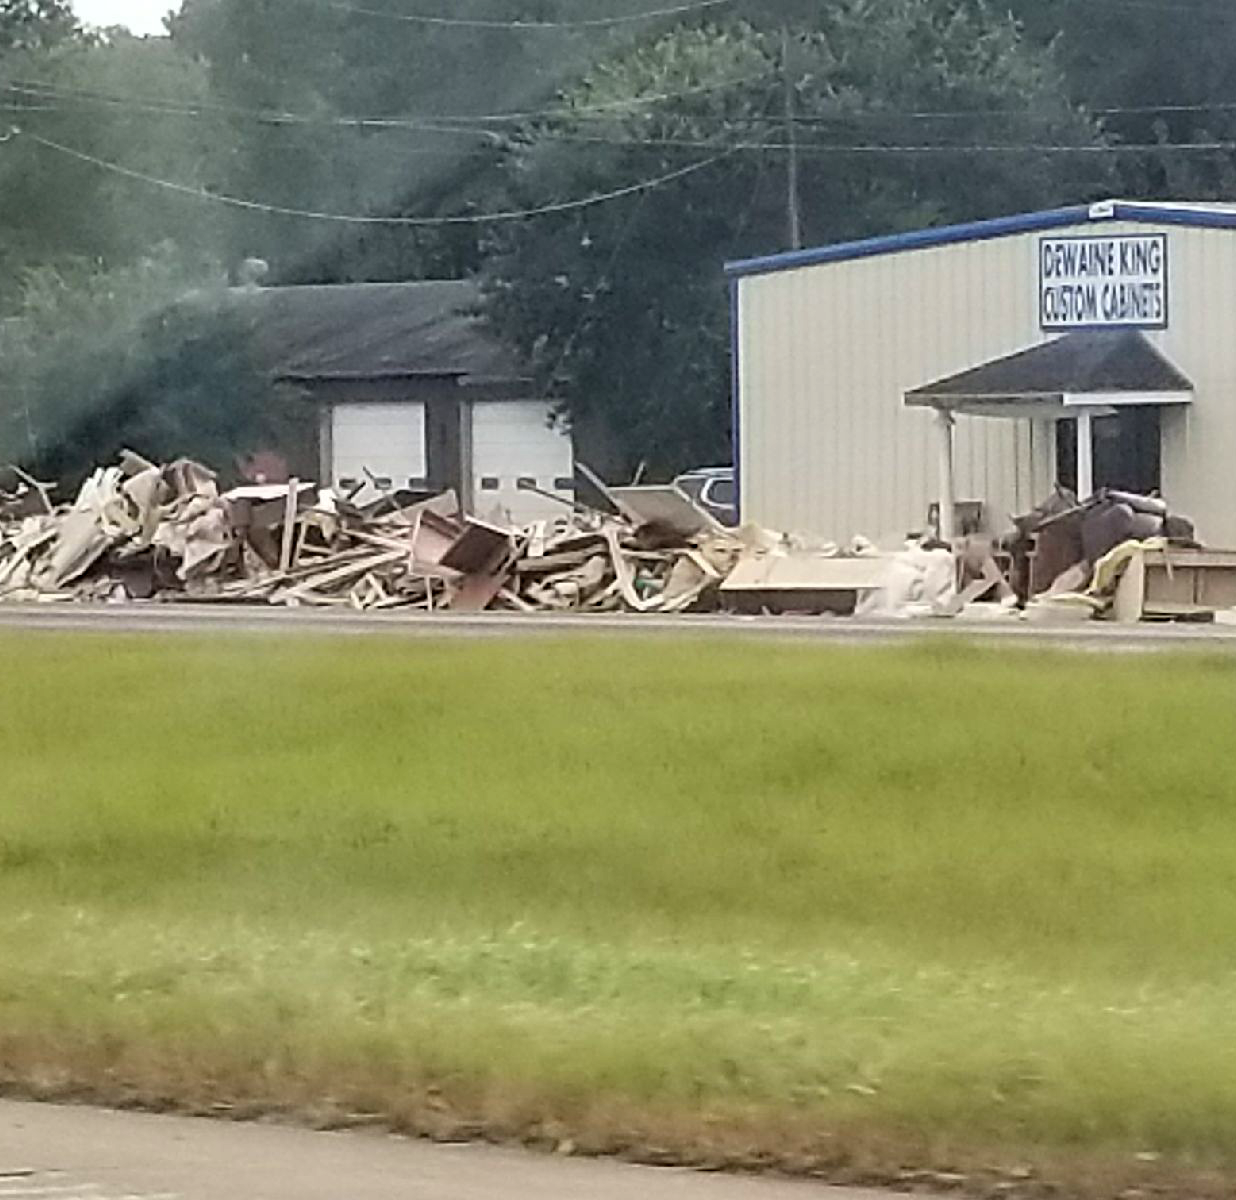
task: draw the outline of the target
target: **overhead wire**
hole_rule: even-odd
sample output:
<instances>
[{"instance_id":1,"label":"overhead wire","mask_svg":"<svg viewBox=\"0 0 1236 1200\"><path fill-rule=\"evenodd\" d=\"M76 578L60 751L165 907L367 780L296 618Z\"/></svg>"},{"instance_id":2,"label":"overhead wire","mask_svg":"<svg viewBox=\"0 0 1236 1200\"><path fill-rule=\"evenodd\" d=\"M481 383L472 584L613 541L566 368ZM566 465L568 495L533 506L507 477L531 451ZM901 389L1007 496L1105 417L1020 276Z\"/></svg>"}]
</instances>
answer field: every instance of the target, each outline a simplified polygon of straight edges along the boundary
<instances>
[{"instance_id":1,"label":"overhead wire","mask_svg":"<svg viewBox=\"0 0 1236 1200\"><path fill-rule=\"evenodd\" d=\"M27 131L14 130L22 137L37 145L106 171L165 190L230 207L272 215L353 225L430 228L510 222L583 209L653 190L694 174L716 164L731 153L730 149L669 172L622 187L576 199L548 203L524 209L427 217L391 216L334 213L256 201L177 182L135 170Z\"/></svg>"},{"instance_id":2,"label":"overhead wire","mask_svg":"<svg viewBox=\"0 0 1236 1200\"><path fill-rule=\"evenodd\" d=\"M380 129L408 129L431 132L470 132L470 126L616 113L693 96L718 92L762 81L772 73L765 71L607 102L494 113L450 114L404 117L362 116L322 116L283 110L254 109L208 102L183 102L147 96L122 95L68 87L43 81L13 80L4 85L11 93L36 98L52 98L116 107L127 107L172 115L200 116L210 113L251 119L271 124L298 124Z\"/></svg>"},{"instance_id":3,"label":"overhead wire","mask_svg":"<svg viewBox=\"0 0 1236 1200\"><path fill-rule=\"evenodd\" d=\"M485 126L489 123L568 120L595 114L614 114L687 96L741 86L769 77L762 73L608 102L510 112L416 117L349 117L242 108L210 102L182 102L76 88L41 80L13 80L4 85L9 94L30 102L5 105L5 111L22 114L60 111L57 104L88 104L127 108L155 115L201 117L211 113L252 119L275 125L300 125L363 129L404 129L455 136L485 137L505 146L505 139ZM24 136L44 148L154 187L232 207L297 218L369 225L428 227L508 221L583 208L655 189L741 152L789 151L791 142L750 136L726 142L698 138L589 135L542 128L534 136L542 141L717 152L697 163L609 192L520 210L424 217L336 213L274 204L221 193L148 174L26 130ZM1067 155L1106 155L1140 153L1211 153L1236 151L1236 141L1215 138L1181 141L1067 144L1046 141L929 143L915 142L797 142L795 148L808 155L903 156L1003 154ZM799 115L794 124L814 128L860 120L925 120L1027 115L1021 110L959 110L953 109ZM1212 112L1236 109L1236 100L1207 103L1093 107L1092 115ZM575 27L648 19L718 6L731 0L707 0L626 16L571 23ZM453 24L474 24L465 18L433 18L374 10L376 15ZM775 123L771 118L752 117L744 124ZM532 27L560 26L564 23L532 23Z\"/></svg>"},{"instance_id":4,"label":"overhead wire","mask_svg":"<svg viewBox=\"0 0 1236 1200\"><path fill-rule=\"evenodd\" d=\"M1236 150L1236 140L1210 139L1185 142L1158 141L1154 142L1067 143L1049 142L862 143L756 140L740 140L724 143L725 149L732 152L748 151L753 152L797 150L802 153L827 154L980 154L1013 153L1081 154L1100 155L1133 152L1171 151L1208 152ZM582 134L557 134L548 132L541 135L540 141L633 147L694 149L717 148L718 142L692 138L629 138Z\"/></svg>"},{"instance_id":5,"label":"overhead wire","mask_svg":"<svg viewBox=\"0 0 1236 1200\"><path fill-rule=\"evenodd\" d=\"M796 142L795 146L806 154L892 154L915 155L971 153L1104 154L1168 152L1198 153L1236 150L1236 142L1226 139L1179 141L1089 143L1027 142L888 143ZM540 127L535 134L537 141L696 150L757 151L789 151L789 141L746 138L728 142L684 137L645 137L567 132ZM304 114L268 114L253 110L224 108L231 115L244 115L276 124L344 126L358 128L399 128L456 136L488 137L491 142L506 146L508 140L483 127L443 124L419 118L317 118ZM40 100L53 99L130 107L160 115L201 116L211 108L197 105L146 104L131 97L52 92L50 88L36 90L26 84L8 84L10 91ZM1217 102L1206 105L1112 107L1096 111L1108 114L1135 112L1236 110L1236 102ZM922 112L877 115L914 117L939 116L983 117L991 113L953 111ZM10 105L4 110L15 113L62 111L54 106L34 103ZM846 123L850 115L797 121L807 127ZM780 124L775 118L757 116L745 119L745 124ZM710 86L714 88L757 81L762 75ZM545 110L555 118L575 115L574 110ZM683 93L640 97L645 104Z\"/></svg>"},{"instance_id":6,"label":"overhead wire","mask_svg":"<svg viewBox=\"0 0 1236 1200\"><path fill-rule=\"evenodd\" d=\"M1107 155L1138 153L1212 153L1236 151L1236 139L1215 139L1180 141L1078 143L1042 142L867 143L797 141L746 139L727 142L697 138L671 137L625 137L540 130L530 145L556 143L656 149L661 150L722 151L726 154L795 150L807 155L908 156L992 154ZM106 168L143 177L123 165L100 159L27 132L25 136ZM45 107L19 106L6 109L16 115L32 112L61 111ZM262 203L235 197L228 201L240 207L262 208ZM187 187L151 177L146 181L178 189ZM329 216L301 210L289 210L288 215ZM450 154L446 151L414 148L419 153ZM414 220L401 218L397 223L410 224ZM209 193L211 198L223 200L221 194ZM452 130L464 134L478 132L470 130ZM364 220L387 221L384 217Z\"/></svg>"},{"instance_id":7,"label":"overhead wire","mask_svg":"<svg viewBox=\"0 0 1236 1200\"><path fill-rule=\"evenodd\" d=\"M155 97L100 92L41 81L15 80L3 85L12 94L36 100L54 99L86 105L125 108L159 114L198 117L213 114L251 119L260 123L368 129L406 129L421 132L452 134L483 133L483 127L493 123L564 120L595 115L609 115L697 95L742 87L769 78L771 71L601 103L490 113L430 115L405 117L321 115L284 110L254 109L208 102L182 102ZM860 122L986 119L1029 116L1024 108L999 109L871 110L825 114L801 114L791 118L796 126L813 127ZM1174 114L1236 111L1236 99L1199 103L1174 103L1131 105L1084 106L1081 112L1094 116ZM747 122L783 126L784 117L748 117Z\"/></svg>"},{"instance_id":8,"label":"overhead wire","mask_svg":"<svg viewBox=\"0 0 1236 1200\"><path fill-rule=\"evenodd\" d=\"M694 0L663 8L616 16L564 21L470 18L399 12L387 9L378 9L352 3L348 0L301 0L306 4L348 14L426 26L524 32L580 30L602 28L612 28L671 17L682 17L732 4L733 0Z\"/></svg>"},{"instance_id":9,"label":"overhead wire","mask_svg":"<svg viewBox=\"0 0 1236 1200\"><path fill-rule=\"evenodd\" d=\"M1170 0L1086 0L1085 7L1096 6L1114 9L1127 9L1153 11L1168 13L1178 17L1191 15L1204 16L1231 16L1236 15L1232 5L1221 1L1217 4L1174 2Z\"/></svg>"}]
</instances>

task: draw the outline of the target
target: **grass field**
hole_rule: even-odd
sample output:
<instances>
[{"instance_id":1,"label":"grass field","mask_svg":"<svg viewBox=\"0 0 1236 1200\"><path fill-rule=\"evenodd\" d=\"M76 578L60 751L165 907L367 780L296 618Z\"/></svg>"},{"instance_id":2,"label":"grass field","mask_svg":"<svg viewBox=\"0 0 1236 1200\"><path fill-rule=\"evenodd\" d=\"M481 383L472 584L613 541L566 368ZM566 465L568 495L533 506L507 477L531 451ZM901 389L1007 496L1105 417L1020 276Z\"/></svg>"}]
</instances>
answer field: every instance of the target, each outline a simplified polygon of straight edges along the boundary
<instances>
[{"instance_id":1,"label":"grass field","mask_svg":"<svg viewBox=\"0 0 1236 1200\"><path fill-rule=\"evenodd\" d=\"M936 643L884 650L644 641L411 642L0 635L0 1077L25 1089L187 1104L377 1114L407 1129L541 1137L589 1149L658 1148L681 1157L882 1166L1085 1163L1104 1172L1236 1168L1236 660L987 651Z\"/></svg>"}]
</instances>

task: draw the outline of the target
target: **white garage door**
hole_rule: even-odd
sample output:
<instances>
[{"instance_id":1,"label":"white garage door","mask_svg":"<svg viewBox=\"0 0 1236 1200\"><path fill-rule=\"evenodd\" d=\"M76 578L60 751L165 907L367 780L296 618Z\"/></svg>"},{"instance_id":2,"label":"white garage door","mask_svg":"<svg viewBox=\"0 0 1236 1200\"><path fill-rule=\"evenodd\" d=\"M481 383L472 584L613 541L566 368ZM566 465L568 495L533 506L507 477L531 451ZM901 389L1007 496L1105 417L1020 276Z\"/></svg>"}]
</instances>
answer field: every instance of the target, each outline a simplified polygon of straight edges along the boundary
<instances>
[{"instance_id":1,"label":"white garage door","mask_svg":"<svg viewBox=\"0 0 1236 1200\"><path fill-rule=\"evenodd\" d=\"M353 403L336 405L332 412L332 484L345 495L360 487L355 496L361 504L377 498L381 493L368 482L366 468L387 488L396 489L422 486L427 472L424 404L405 402L401 403Z\"/></svg>"},{"instance_id":2,"label":"white garage door","mask_svg":"<svg viewBox=\"0 0 1236 1200\"><path fill-rule=\"evenodd\" d=\"M548 424L550 408L544 401L485 401L472 404L473 505L481 517L497 516L516 525L561 516L568 511L564 506L529 489L530 485L568 500L572 498L573 453L570 435Z\"/></svg>"}]
</instances>

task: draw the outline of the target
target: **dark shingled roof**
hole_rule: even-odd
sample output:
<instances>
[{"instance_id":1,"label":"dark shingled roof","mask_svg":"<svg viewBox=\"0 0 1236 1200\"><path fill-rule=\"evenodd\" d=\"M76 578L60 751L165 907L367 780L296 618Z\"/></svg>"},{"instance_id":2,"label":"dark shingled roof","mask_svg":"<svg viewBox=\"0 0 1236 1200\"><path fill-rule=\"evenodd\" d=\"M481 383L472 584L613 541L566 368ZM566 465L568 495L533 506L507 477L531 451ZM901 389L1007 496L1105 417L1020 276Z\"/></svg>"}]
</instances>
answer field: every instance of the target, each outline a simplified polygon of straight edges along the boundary
<instances>
[{"instance_id":1,"label":"dark shingled roof","mask_svg":"<svg viewBox=\"0 0 1236 1200\"><path fill-rule=\"evenodd\" d=\"M471 280L277 287L233 290L238 304L249 307L258 349L275 377L293 381L354 380L449 377L479 381L513 381L527 377L516 354L493 335L473 312L481 297L480 288Z\"/></svg>"},{"instance_id":2,"label":"dark shingled roof","mask_svg":"<svg viewBox=\"0 0 1236 1200\"><path fill-rule=\"evenodd\" d=\"M1134 330L1077 331L906 392L906 404L937 404L949 401L985 400L990 401L1058 398L1065 394L1169 392L1193 391L1193 384L1140 333Z\"/></svg>"}]
</instances>

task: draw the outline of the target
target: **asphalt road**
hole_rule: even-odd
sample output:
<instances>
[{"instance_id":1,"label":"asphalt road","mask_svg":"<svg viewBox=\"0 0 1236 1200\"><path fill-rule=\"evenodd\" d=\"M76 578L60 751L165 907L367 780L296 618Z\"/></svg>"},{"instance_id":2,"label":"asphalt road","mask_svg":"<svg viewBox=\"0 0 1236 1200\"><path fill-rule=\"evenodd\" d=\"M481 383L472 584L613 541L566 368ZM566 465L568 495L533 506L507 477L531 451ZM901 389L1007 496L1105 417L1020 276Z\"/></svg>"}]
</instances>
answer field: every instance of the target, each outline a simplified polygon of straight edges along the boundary
<instances>
[{"instance_id":1,"label":"asphalt road","mask_svg":"<svg viewBox=\"0 0 1236 1200\"><path fill-rule=\"evenodd\" d=\"M971 618L874 621L821 617L747 617L730 615L650 616L484 614L464 616L395 613L367 614L349 611L167 604L92 605L60 604L0 605L0 629L143 633L175 632L206 633L229 632L368 636L443 637L611 635L617 634L659 637L757 638L847 643L889 643L926 636L960 636L1000 644L1045 644L1089 650L1151 651L1187 648L1236 651L1236 626L1177 624L1126 626L1097 623L1045 627L1008 618Z\"/></svg>"},{"instance_id":2,"label":"asphalt road","mask_svg":"<svg viewBox=\"0 0 1236 1200\"><path fill-rule=\"evenodd\" d=\"M437 1145L375 1134L320 1133L288 1128L0 1101L0 1200L889 1200L888 1194L833 1188L807 1182L741 1178L535 1154L483 1146Z\"/></svg>"}]
</instances>

